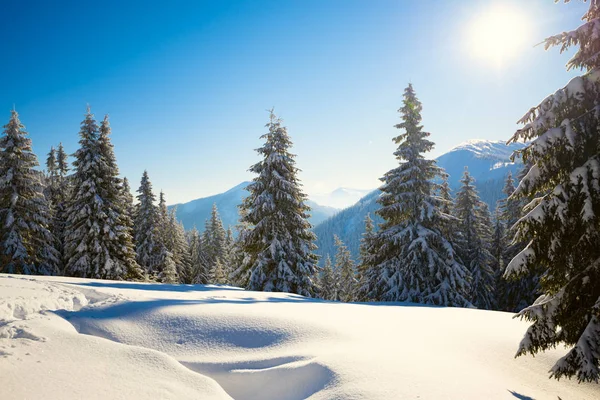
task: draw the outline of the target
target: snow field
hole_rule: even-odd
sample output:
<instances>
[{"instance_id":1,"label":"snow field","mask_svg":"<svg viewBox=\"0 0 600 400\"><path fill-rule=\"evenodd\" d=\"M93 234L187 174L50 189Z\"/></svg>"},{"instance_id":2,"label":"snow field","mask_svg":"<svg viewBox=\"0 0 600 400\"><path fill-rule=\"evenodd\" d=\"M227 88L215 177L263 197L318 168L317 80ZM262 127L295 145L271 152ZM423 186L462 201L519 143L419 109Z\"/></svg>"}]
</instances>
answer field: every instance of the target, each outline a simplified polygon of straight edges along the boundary
<instances>
[{"instance_id":1,"label":"snow field","mask_svg":"<svg viewBox=\"0 0 600 400\"><path fill-rule=\"evenodd\" d=\"M565 351L560 349L532 357L513 358L528 323L513 319L512 314L468 309L426 307L396 304L345 304L306 299L300 296L278 293L250 292L224 286L140 284L127 282L97 281L58 277L21 277L0 275L0 399L146 398L261 399L502 399L591 399L600 398L599 385L548 379L548 370Z\"/></svg>"}]
</instances>

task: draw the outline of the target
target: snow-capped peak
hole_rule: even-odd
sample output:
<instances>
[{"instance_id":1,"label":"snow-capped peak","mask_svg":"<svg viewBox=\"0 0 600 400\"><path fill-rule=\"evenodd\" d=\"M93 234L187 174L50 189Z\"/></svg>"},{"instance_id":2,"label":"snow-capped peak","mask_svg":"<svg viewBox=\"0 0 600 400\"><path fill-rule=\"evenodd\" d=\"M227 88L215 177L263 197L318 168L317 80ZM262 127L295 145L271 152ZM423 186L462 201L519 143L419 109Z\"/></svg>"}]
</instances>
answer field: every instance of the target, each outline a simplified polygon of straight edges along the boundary
<instances>
[{"instance_id":1,"label":"snow-capped peak","mask_svg":"<svg viewBox=\"0 0 600 400\"><path fill-rule=\"evenodd\" d=\"M500 140L496 141L481 139L473 139L462 143L450 149L447 153L464 150L475 154L476 157L483 158L491 158L501 160L509 160L514 151L522 148L526 145L522 143L512 143L508 144L504 141Z\"/></svg>"}]
</instances>

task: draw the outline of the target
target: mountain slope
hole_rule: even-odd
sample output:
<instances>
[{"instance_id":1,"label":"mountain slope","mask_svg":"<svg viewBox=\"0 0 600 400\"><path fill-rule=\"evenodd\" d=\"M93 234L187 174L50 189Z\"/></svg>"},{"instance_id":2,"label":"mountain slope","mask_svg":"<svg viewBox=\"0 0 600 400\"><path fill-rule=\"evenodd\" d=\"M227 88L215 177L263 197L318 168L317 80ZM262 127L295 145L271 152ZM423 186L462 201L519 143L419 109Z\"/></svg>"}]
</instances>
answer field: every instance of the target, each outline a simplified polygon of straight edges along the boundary
<instances>
[{"instance_id":1,"label":"mountain slope","mask_svg":"<svg viewBox=\"0 0 600 400\"><path fill-rule=\"evenodd\" d=\"M196 199L186 203L169 206L168 208L177 207L177 217L183 224L186 230L192 229L194 226L200 231L204 230L205 221L209 218L212 208L213 203L216 204L225 228L229 227L233 227L237 224L239 216L238 211L238 206L248 194L245 189L250 182L244 182L223 193L203 198ZM314 227L326 219L332 216L339 210L335 208L320 205L308 199L307 205L311 207L311 217L309 220Z\"/></svg>"},{"instance_id":2,"label":"mountain slope","mask_svg":"<svg viewBox=\"0 0 600 400\"><path fill-rule=\"evenodd\" d=\"M473 140L455 147L436 159L440 167L444 168L449 175L449 182L454 193L458 189L465 165L476 180L476 185L482 199L490 206L490 210L494 210L496 201L503 197L502 190L505 178L509 171L515 176L522 167L520 161L511 162L510 157L514 151L523 148L525 144L515 143L508 145L499 141ZM360 200L357 204L342 211L317 226L314 230L318 238L316 243L318 247L317 253L323 258L328 254L333 257L336 251L333 241L333 234L338 235L348 247L356 260L358 256L358 250L364 227L364 219L367 213L370 213L376 224L382 221L374 213L379 206L376 202L380 190L375 190Z\"/></svg>"}]
</instances>

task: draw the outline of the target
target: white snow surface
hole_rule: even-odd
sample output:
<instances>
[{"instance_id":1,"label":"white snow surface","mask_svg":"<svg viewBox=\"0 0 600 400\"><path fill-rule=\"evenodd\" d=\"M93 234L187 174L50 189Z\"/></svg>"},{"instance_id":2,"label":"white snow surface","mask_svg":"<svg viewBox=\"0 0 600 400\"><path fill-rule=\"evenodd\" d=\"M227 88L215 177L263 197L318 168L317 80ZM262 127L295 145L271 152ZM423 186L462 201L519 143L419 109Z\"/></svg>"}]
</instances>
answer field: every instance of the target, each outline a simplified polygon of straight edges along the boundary
<instances>
[{"instance_id":1,"label":"white snow surface","mask_svg":"<svg viewBox=\"0 0 600 400\"><path fill-rule=\"evenodd\" d=\"M513 357L529 324L513 318L513 314L469 309L415 306L408 304L346 304L313 300L290 294L251 292L225 286L148 284L55 277L32 277L0 274L0 399L262 399L558 399L600 399L600 385L548 378L548 370L567 350L559 349L533 356Z\"/></svg>"}]
</instances>

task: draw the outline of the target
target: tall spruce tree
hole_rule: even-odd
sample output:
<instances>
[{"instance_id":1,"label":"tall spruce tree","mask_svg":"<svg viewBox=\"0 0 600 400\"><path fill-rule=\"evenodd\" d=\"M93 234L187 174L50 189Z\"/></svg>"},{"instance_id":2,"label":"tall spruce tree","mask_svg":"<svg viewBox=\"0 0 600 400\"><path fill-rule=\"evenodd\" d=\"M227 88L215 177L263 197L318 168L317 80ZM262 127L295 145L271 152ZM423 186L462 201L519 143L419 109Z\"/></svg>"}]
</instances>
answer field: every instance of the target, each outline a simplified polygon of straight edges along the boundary
<instances>
[{"instance_id":1,"label":"tall spruce tree","mask_svg":"<svg viewBox=\"0 0 600 400\"><path fill-rule=\"evenodd\" d=\"M394 154L401 164L387 173L381 179L384 183L380 189L382 193L378 200L381 207L377 212L384 220L369 250L368 263L379 273L371 287L381 287L381 293L371 293L370 297L376 300L391 301L403 301L452 306L471 306L468 298L470 290L468 269L458 261L451 243L440 233L448 218L440 209L443 200L434 194L437 186L432 180L443 173L434 161L425 159L423 154L431 150L435 144L426 138L431 134L424 132L421 123L421 105L410 83L404 94L403 106L400 110L402 122L395 126L405 131L393 139L399 145Z\"/></svg>"},{"instance_id":2,"label":"tall spruce tree","mask_svg":"<svg viewBox=\"0 0 600 400\"><path fill-rule=\"evenodd\" d=\"M600 96L600 0L591 0L582 27L545 39L546 48L559 45L562 51L577 45L578 50L567 64L568 68L579 68L587 71L581 76L575 77L565 86L546 98L537 106L530 109L520 121L524 126L513 135L510 141L531 141L522 152L524 162L532 165L513 195L517 199L535 195L535 199L526 207L527 214L517 222L517 239L529 244L511 260L506 270L506 276L516 276L544 270L540 283L543 294L532 304L517 315L532 322L519 346L517 354L536 353L563 343L571 349L551 368L551 375L557 378L574 376L580 381L598 381L600 364L600 114L598 107Z\"/></svg>"},{"instance_id":3,"label":"tall spruce tree","mask_svg":"<svg viewBox=\"0 0 600 400\"><path fill-rule=\"evenodd\" d=\"M134 233L136 248L137 261L142 267L149 278L169 283L173 283L175 279L176 269L172 254L168 250L164 243L161 233L161 218L159 209L155 203L156 198L152 190L152 186L147 171L144 171L138 191L135 219L134 222Z\"/></svg>"},{"instance_id":4,"label":"tall spruce tree","mask_svg":"<svg viewBox=\"0 0 600 400\"><path fill-rule=\"evenodd\" d=\"M68 203L71 197L72 191L72 186L70 181L67 176L69 169L68 156L64 150L62 143L60 143L56 151L55 166L55 172L53 182L54 189L51 192L51 197L50 201L52 213L51 231L55 239L55 247L59 253L60 262L59 267L60 273L64 272L64 268L66 263L65 256L65 237L67 218Z\"/></svg>"},{"instance_id":5,"label":"tall spruce tree","mask_svg":"<svg viewBox=\"0 0 600 400\"><path fill-rule=\"evenodd\" d=\"M468 268L472 277L470 297L470 301L478 308L491 309L495 307L495 298L494 294L495 274L492 268L494 259L490 251L491 245L491 222L487 205L481 201L474 185L475 180L471 176L466 167L461 182L461 187L456 195L454 215L458 218L458 230L455 241L457 251L462 261Z\"/></svg>"},{"instance_id":6,"label":"tall spruce tree","mask_svg":"<svg viewBox=\"0 0 600 400\"><path fill-rule=\"evenodd\" d=\"M503 276L507 265L503 265L502 275L501 279L497 281L497 294L499 309L512 312L519 312L530 304L534 302L539 295L539 271L529 271L519 276ZM511 173L507 175L503 191L505 198L498 200L498 205L499 217L505 225L504 249L501 256L505 264L509 262L521 251L525 248L526 242L515 238L517 221L523 216L522 211L527 202L522 198L513 195L516 189L514 180Z\"/></svg>"},{"instance_id":7,"label":"tall spruce tree","mask_svg":"<svg viewBox=\"0 0 600 400\"><path fill-rule=\"evenodd\" d=\"M43 193L42 176L33 168L39 165L37 158L32 150L32 143L19 119L17 112L13 111L0 140L0 272L7 273L52 275L57 273L59 262L59 255L54 246L55 241L49 229L50 221L50 210Z\"/></svg>"},{"instance_id":8,"label":"tall spruce tree","mask_svg":"<svg viewBox=\"0 0 600 400\"><path fill-rule=\"evenodd\" d=\"M350 252L347 247L337 235L334 235L334 241L337 248L335 259L335 266L336 272L339 277L339 284L338 297L340 301L347 302L354 301L356 297L357 285L355 266L354 261L352 260Z\"/></svg>"},{"instance_id":9,"label":"tall spruce tree","mask_svg":"<svg viewBox=\"0 0 600 400\"><path fill-rule=\"evenodd\" d=\"M311 226L308 220L310 208L306 204L306 196L301 190L301 184L297 176L299 170L295 165L294 155L289 152L292 142L280 120L271 110L267 133L261 137L266 143L256 151L264 158L249 170L258 175L247 188L249 196L244 199L242 206L246 211L242 218L250 227L242 236L245 268L250 274L248 287L253 290L291 292L310 297L315 295L315 283L313 279L316 270L317 256L313 253L315 236L310 230Z\"/></svg>"},{"instance_id":10,"label":"tall spruce tree","mask_svg":"<svg viewBox=\"0 0 600 400\"><path fill-rule=\"evenodd\" d=\"M99 129L89 106L80 130L80 148L76 151L74 165L76 169L73 178L73 195L67 207L67 223L65 229L65 272L71 276L105 279L136 279L141 277L139 266L135 263L135 255L129 226L123 208L120 181L112 144L110 140L110 127L106 116Z\"/></svg>"}]
</instances>

